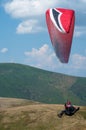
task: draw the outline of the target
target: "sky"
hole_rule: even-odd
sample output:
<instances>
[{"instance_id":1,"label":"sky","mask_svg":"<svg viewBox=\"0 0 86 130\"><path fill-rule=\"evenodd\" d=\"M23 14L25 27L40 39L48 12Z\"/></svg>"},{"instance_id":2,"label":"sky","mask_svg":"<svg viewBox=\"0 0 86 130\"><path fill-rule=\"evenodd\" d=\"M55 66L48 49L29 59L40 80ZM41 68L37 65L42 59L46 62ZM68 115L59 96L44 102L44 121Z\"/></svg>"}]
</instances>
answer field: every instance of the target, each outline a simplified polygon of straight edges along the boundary
<instances>
[{"instance_id":1,"label":"sky","mask_svg":"<svg viewBox=\"0 0 86 130\"><path fill-rule=\"evenodd\" d=\"M0 31L1 29L0 38L0 63L16 63L28 65L50 71L58 73L63 73L69 75L82 77L86 77L86 0L36 0L0 0ZM46 10L50 8L64 8L71 9L75 10L75 25L73 38L71 51L70 55L69 62L66 64L61 63L57 57L56 57L49 35L46 23L45 14Z\"/></svg>"}]
</instances>

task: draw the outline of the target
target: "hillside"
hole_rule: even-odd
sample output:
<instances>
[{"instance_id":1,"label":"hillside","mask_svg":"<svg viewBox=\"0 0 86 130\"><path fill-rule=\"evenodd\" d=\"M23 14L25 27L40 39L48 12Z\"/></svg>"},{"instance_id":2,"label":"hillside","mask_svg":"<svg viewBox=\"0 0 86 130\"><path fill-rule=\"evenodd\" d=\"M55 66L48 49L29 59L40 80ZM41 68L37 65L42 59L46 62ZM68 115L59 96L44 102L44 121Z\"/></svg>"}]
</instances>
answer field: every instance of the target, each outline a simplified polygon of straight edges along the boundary
<instances>
[{"instance_id":1,"label":"hillside","mask_svg":"<svg viewBox=\"0 0 86 130\"><path fill-rule=\"evenodd\" d=\"M32 67L24 65L11 63L1 63L0 66L0 97L6 97L17 98L21 98L33 100L45 103L64 103L65 101L65 100L69 99L75 104L82 105L86 105L86 78L77 77L69 76L57 73L46 71Z\"/></svg>"},{"instance_id":2,"label":"hillside","mask_svg":"<svg viewBox=\"0 0 86 130\"><path fill-rule=\"evenodd\" d=\"M80 110L74 115L70 117L65 115L61 118L58 118L57 113L64 109L63 106L64 105L47 104L41 104L36 102L20 99L4 98L0 98L0 105L1 103L0 110L0 130L85 130L86 126L86 107L80 107Z\"/></svg>"}]
</instances>

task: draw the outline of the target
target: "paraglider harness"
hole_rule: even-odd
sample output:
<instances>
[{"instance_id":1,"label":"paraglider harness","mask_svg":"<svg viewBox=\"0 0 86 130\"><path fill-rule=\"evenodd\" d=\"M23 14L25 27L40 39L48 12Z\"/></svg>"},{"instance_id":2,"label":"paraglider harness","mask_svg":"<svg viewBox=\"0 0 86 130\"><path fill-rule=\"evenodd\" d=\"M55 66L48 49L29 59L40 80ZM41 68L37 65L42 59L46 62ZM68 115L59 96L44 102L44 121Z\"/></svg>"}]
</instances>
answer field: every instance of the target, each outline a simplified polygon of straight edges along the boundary
<instances>
[{"instance_id":1,"label":"paraglider harness","mask_svg":"<svg viewBox=\"0 0 86 130\"><path fill-rule=\"evenodd\" d=\"M76 109L75 107L71 106L68 108L66 108L65 113L67 115L71 116L75 113Z\"/></svg>"},{"instance_id":2,"label":"paraglider harness","mask_svg":"<svg viewBox=\"0 0 86 130\"><path fill-rule=\"evenodd\" d=\"M70 101L67 101L67 103L65 103L65 114L68 115L72 115L73 114L75 109L72 105Z\"/></svg>"}]
</instances>

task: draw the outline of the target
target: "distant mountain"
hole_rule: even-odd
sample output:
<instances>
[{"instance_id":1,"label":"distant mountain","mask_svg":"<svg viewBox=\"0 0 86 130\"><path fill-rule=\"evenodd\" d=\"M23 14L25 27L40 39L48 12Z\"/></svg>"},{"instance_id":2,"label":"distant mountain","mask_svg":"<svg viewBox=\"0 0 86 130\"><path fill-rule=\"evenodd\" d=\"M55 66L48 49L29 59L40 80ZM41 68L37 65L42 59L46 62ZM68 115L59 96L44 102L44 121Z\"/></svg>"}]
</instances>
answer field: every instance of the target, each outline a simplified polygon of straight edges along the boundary
<instances>
[{"instance_id":1,"label":"distant mountain","mask_svg":"<svg viewBox=\"0 0 86 130\"><path fill-rule=\"evenodd\" d=\"M0 97L5 97L18 98L22 98L37 101L45 103L63 103L68 99L69 99L75 104L82 105L86 105L86 78L69 76L63 74L46 71L32 67L25 65L10 63L0 63Z\"/></svg>"}]
</instances>

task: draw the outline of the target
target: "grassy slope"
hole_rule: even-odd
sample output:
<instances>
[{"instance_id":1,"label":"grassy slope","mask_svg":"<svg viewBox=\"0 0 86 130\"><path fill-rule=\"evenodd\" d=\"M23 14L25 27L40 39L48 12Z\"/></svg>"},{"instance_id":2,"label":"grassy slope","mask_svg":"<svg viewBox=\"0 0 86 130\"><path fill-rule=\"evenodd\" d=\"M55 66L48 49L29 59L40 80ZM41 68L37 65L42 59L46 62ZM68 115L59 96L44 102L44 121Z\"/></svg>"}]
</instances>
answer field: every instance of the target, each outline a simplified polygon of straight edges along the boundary
<instances>
[{"instance_id":1,"label":"grassy slope","mask_svg":"<svg viewBox=\"0 0 86 130\"><path fill-rule=\"evenodd\" d=\"M57 117L57 113L58 113L63 109L63 105L47 104L41 104L25 100L13 99L8 99L4 98L6 99L0 99L0 105L1 103L0 112L0 130L85 130L86 126L86 107L81 107L80 111L79 111L74 115L70 117L64 115L61 119ZM13 104L14 102L14 106ZM17 105L18 103L18 107Z\"/></svg>"},{"instance_id":2,"label":"grassy slope","mask_svg":"<svg viewBox=\"0 0 86 130\"><path fill-rule=\"evenodd\" d=\"M68 98L73 101L74 104L85 105L86 105L86 78L82 78L69 76L63 75L64 74L54 73L50 72L27 66L18 64L7 64L2 63L1 65L0 63L0 96L5 97L12 97L29 99L42 102L49 103L62 103ZM82 89L83 87L83 91Z\"/></svg>"}]
</instances>

